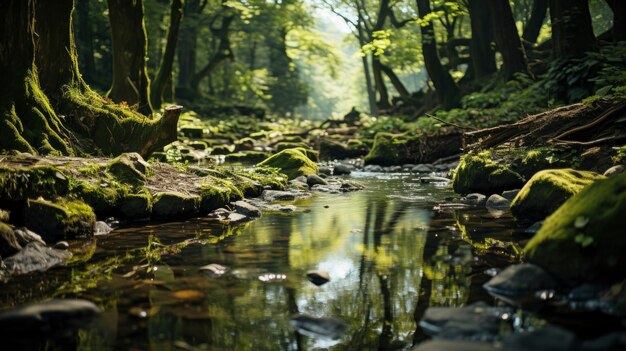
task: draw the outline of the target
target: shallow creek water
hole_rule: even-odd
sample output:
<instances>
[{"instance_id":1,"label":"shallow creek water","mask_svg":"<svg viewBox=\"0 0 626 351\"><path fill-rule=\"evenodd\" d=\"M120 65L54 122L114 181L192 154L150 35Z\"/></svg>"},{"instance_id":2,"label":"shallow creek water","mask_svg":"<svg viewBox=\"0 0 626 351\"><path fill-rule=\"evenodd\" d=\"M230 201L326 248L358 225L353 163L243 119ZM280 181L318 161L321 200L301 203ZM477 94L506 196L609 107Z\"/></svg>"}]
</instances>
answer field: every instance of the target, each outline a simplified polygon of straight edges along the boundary
<instances>
[{"instance_id":1,"label":"shallow creek water","mask_svg":"<svg viewBox=\"0 0 626 351\"><path fill-rule=\"evenodd\" d=\"M294 202L298 209L296 213L265 213L259 220L235 226L228 226L207 218L171 223L154 223L124 227L89 241L70 242L74 254L73 263L44 273L15 278L8 283L0 284L0 309L55 297L77 297L95 301L105 312L90 326L65 338L37 340L31 336L15 336L25 345L50 349L139 350L308 350L318 349L357 350L406 349L425 337L416 323L428 306L458 306L478 300L492 301L480 287L490 277L482 272L491 267L507 265L507 249L503 248L501 254L481 250L479 244L489 239L516 243L519 231L510 216L495 218L483 208L433 211L433 207L455 195L448 186L421 183L416 175L356 173L351 177L365 185L365 190L343 194L316 193L310 198ZM348 331L341 340L331 341L301 335L295 332L288 320L296 313L337 317L348 323ZM308 270L327 271L332 280L318 287L307 280ZM213 262L229 268L225 274L217 276L198 269Z\"/></svg>"}]
</instances>

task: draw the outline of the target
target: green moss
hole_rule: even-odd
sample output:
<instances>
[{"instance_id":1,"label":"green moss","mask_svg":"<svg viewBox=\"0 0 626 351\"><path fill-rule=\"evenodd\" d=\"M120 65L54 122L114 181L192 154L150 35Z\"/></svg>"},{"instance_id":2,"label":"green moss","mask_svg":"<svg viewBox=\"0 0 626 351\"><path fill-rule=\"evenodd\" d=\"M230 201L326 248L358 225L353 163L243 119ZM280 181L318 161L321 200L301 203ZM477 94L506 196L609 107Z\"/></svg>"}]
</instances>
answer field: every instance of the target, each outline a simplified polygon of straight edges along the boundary
<instances>
[{"instance_id":1,"label":"green moss","mask_svg":"<svg viewBox=\"0 0 626 351\"><path fill-rule=\"evenodd\" d=\"M91 207L79 200L70 201L61 199L54 202L43 200L36 200L28 199L25 211L25 225L30 229L42 236L46 242L50 242L83 236L92 236L95 222L95 215Z\"/></svg>"},{"instance_id":2,"label":"green moss","mask_svg":"<svg viewBox=\"0 0 626 351\"><path fill-rule=\"evenodd\" d=\"M544 170L537 173L527 182L512 202L511 209L512 213L518 217L537 219L542 219L553 212L572 196L578 193L585 187L600 179L607 178L594 172L580 171L569 169L556 169L554 170Z\"/></svg>"},{"instance_id":3,"label":"green moss","mask_svg":"<svg viewBox=\"0 0 626 351\"><path fill-rule=\"evenodd\" d=\"M499 164L491 159L491 153L487 151L477 153L470 153L463 156L453 176L453 187L456 193L465 194L476 192L487 194L499 193L505 190L510 190L518 188L523 185L523 180L521 176L505 165Z\"/></svg>"},{"instance_id":4,"label":"green moss","mask_svg":"<svg viewBox=\"0 0 626 351\"><path fill-rule=\"evenodd\" d=\"M123 154L114 159L110 161L107 167L108 172L118 179L120 182L130 184L136 185L141 184L145 181L145 174L146 168L145 164L143 169L139 169L136 162L127 154ZM141 161L143 162L143 158Z\"/></svg>"},{"instance_id":5,"label":"green moss","mask_svg":"<svg viewBox=\"0 0 626 351\"><path fill-rule=\"evenodd\" d=\"M623 280L626 269L626 237L624 233L626 222L626 173L604 180L599 180L588 186L565 202L559 209L546 219L542 227L525 248L525 253L528 260L542 266L563 279L573 282L596 280L613 282Z\"/></svg>"},{"instance_id":6,"label":"green moss","mask_svg":"<svg viewBox=\"0 0 626 351\"><path fill-rule=\"evenodd\" d=\"M279 142L274 145L275 150L279 152L283 150L288 149L299 148L310 149L309 145L303 142L293 142L281 141L283 142Z\"/></svg>"},{"instance_id":7,"label":"green moss","mask_svg":"<svg viewBox=\"0 0 626 351\"><path fill-rule=\"evenodd\" d=\"M122 219L128 219L132 220L149 218L151 214L152 210L152 197L148 191L144 191L136 194L130 194L122 198L119 202L119 207L117 212Z\"/></svg>"},{"instance_id":8,"label":"green moss","mask_svg":"<svg viewBox=\"0 0 626 351\"><path fill-rule=\"evenodd\" d=\"M57 167L51 166L36 166L24 168L13 168L0 166L0 200L10 202L22 201L28 198L44 197L49 198L66 195L69 187L69 180Z\"/></svg>"},{"instance_id":9,"label":"green moss","mask_svg":"<svg viewBox=\"0 0 626 351\"><path fill-rule=\"evenodd\" d=\"M400 157L397 145L394 141L398 141L398 135L387 133L378 133L374 139L374 143L369 153L365 158L364 161L366 165L373 164L384 166L396 165L400 162Z\"/></svg>"},{"instance_id":10,"label":"green moss","mask_svg":"<svg viewBox=\"0 0 626 351\"><path fill-rule=\"evenodd\" d=\"M224 180L211 177L207 177L201 187L200 212L204 214L221 207L223 207L232 201L243 198L243 195L240 190L235 187L233 183L227 180Z\"/></svg>"},{"instance_id":11,"label":"green moss","mask_svg":"<svg viewBox=\"0 0 626 351\"><path fill-rule=\"evenodd\" d=\"M256 167L252 169L248 169L236 170L237 173L253 180L257 182L264 187L268 186L274 190L284 190L285 187L288 181L287 177L274 168L264 167Z\"/></svg>"},{"instance_id":12,"label":"green moss","mask_svg":"<svg viewBox=\"0 0 626 351\"><path fill-rule=\"evenodd\" d=\"M197 196L189 196L176 192L166 192L162 193L158 193L154 198L152 210L152 217L156 219L163 219L186 218L191 216L197 213L201 198Z\"/></svg>"},{"instance_id":13,"label":"green moss","mask_svg":"<svg viewBox=\"0 0 626 351\"><path fill-rule=\"evenodd\" d=\"M91 206L96 213L106 215L113 214L117 206L119 200L127 193L129 188L120 185L119 183L115 182L108 183L100 179L96 179L93 184L86 181L73 181L70 191L70 196L81 200Z\"/></svg>"},{"instance_id":14,"label":"green moss","mask_svg":"<svg viewBox=\"0 0 626 351\"><path fill-rule=\"evenodd\" d=\"M318 171L317 166L312 160L307 157L303 150L299 149L286 149L270 157L258 165L261 166L266 166L280 169L281 172L287 175L289 179L293 179L303 175L317 174Z\"/></svg>"}]
</instances>

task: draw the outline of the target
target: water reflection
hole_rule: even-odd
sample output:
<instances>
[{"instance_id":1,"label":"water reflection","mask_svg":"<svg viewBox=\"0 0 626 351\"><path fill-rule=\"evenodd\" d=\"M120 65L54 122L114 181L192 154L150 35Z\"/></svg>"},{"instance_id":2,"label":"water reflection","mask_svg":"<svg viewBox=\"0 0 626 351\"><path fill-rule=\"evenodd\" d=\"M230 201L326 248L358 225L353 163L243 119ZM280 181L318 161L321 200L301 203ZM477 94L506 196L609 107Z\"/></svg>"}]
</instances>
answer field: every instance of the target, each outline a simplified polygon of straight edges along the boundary
<instances>
[{"instance_id":1,"label":"water reflection","mask_svg":"<svg viewBox=\"0 0 626 351\"><path fill-rule=\"evenodd\" d=\"M367 176L361 179L368 188L362 192L339 195L320 195L297 202L298 213L266 215L259 220L236 227L227 227L206 219L122 229L98 239L97 246L86 259L45 274L23 277L0 287L3 307L52 296L63 297L77 296L95 301L107 311L93 326L77 333L70 348L101 350L124 349L181 350L396 350L406 348L424 338L415 322L428 306L460 306L469 300L473 246L460 233L457 213L431 214L433 206L452 194L449 189L433 185L423 185L411 177L387 176L383 179ZM336 343L300 335L290 326L289 319L296 313L340 318L348 324L347 334ZM332 279L329 283L318 287L307 280L305 273L310 270L327 271ZM213 262L229 268L224 274L214 275L198 269ZM54 350L56 343L48 341L48 347Z\"/></svg>"}]
</instances>

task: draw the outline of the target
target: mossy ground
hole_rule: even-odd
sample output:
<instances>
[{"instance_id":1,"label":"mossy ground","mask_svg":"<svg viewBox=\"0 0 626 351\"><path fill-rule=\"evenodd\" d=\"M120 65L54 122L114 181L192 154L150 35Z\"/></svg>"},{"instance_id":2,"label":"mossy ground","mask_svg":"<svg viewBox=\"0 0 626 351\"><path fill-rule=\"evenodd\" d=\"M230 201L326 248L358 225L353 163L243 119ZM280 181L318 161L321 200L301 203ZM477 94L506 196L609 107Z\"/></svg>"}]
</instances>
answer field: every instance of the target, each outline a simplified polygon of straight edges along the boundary
<instances>
[{"instance_id":1,"label":"mossy ground","mask_svg":"<svg viewBox=\"0 0 626 351\"><path fill-rule=\"evenodd\" d=\"M626 237L624 233L626 222L626 173L604 180L600 180L585 188L565 202L559 209L547 218L539 231L525 247L525 253L528 261L539 264L566 281L574 283L583 281L596 280L614 282L624 279L626 270Z\"/></svg>"}]
</instances>

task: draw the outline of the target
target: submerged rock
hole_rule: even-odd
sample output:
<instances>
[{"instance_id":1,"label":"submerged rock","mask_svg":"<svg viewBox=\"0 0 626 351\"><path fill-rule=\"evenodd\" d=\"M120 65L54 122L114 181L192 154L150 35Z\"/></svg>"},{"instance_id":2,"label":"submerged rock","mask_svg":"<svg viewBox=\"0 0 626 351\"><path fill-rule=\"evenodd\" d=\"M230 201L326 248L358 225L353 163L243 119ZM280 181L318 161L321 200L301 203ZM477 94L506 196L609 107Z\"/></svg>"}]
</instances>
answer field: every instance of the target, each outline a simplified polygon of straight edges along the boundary
<instances>
[{"instance_id":1,"label":"submerged rock","mask_svg":"<svg viewBox=\"0 0 626 351\"><path fill-rule=\"evenodd\" d=\"M542 268L536 265L528 263L524 263L510 266L505 269L483 285L484 289L492 295L514 305L524 305L540 303L537 293L548 291L552 292L558 290L560 286L552 275Z\"/></svg>"},{"instance_id":2,"label":"submerged rock","mask_svg":"<svg viewBox=\"0 0 626 351\"><path fill-rule=\"evenodd\" d=\"M83 327L96 316L100 312L100 308L91 302L84 300L71 300L54 300L22 306L10 311L0 313L0 334L4 335L25 334L32 335L37 338L37 333L45 333L58 332L63 334L71 330Z\"/></svg>"},{"instance_id":3,"label":"submerged rock","mask_svg":"<svg viewBox=\"0 0 626 351\"><path fill-rule=\"evenodd\" d=\"M524 250L528 261L540 265L564 280L577 282L597 280L611 282L619 281L626 277L626 237L623 232L626 227L626 173L604 180L596 181L569 199L555 212L546 219L541 228L526 246Z\"/></svg>"},{"instance_id":4,"label":"submerged rock","mask_svg":"<svg viewBox=\"0 0 626 351\"><path fill-rule=\"evenodd\" d=\"M291 325L301 334L317 338L335 340L341 338L346 332L348 328L347 324L343 320L332 317L315 317L304 314L299 314L292 317L290 320Z\"/></svg>"},{"instance_id":5,"label":"submerged rock","mask_svg":"<svg viewBox=\"0 0 626 351\"><path fill-rule=\"evenodd\" d=\"M200 267L199 270L202 271L206 272L211 275L214 276L221 276L225 274L229 269L226 267L222 265L214 263L208 265Z\"/></svg>"},{"instance_id":6,"label":"submerged rock","mask_svg":"<svg viewBox=\"0 0 626 351\"><path fill-rule=\"evenodd\" d=\"M286 149L268 158L259 164L259 166L264 166L277 168L281 170L281 172L287 175L289 179L293 179L303 175L307 176L311 174L317 174L318 170L317 166L307 155L305 150L301 148L297 148L295 149Z\"/></svg>"},{"instance_id":7,"label":"submerged rock","mask_svg":"<svg viewBox=\"0 0 626 351\"><path fill-rule=\"evenodd\" d=\"M515 216L536 219L542 219L553 212L569 198L597 180L606 178L594 172L580 171L569 169L556 169L554 170L544 170L535 174L520 191L511 204L511 211Z\"/></svg>"},{"instance_id":8,"label":"submerged rock","mask_svg":"<svg viewBox=\"0 0 626 351\"><path fill-rule=\"evenodd\" d=\"M84 236L92 236L94 232L95 220L95 215L91 207L79 200L71 201L63 200L55 202L43 200L28 200L25 210L25 225L32 230L39 234L46 242L52 242Z\"/></svg>"},{"instance_id":9,"label":"submerged rock","mask_svg":"<svg viewBox=\"0 0 626 351\"><path fill-rule=\"evenodd\" d=\"M36 271L44 271L48 269L64 262L72 256L68 251L63 251L47 247L36 242L34 242L27 245L19 252L3 261L4 265L0 270L6 276L26 274Z\"/></svg>"},{"instance_id":10,"label":"submerged rock","mask_svg":"<svg viewBox=\"0 0 626 351\"><path fill-rule=\"evenodd\" d=\"M490 159L490 153L486 151L477 154L471 153L463 156L457 168L454 173L453 182L453 187L456 193L465 194L474 192L485 193L500 193L503 191L518 188L523 184L523 180L521 176L512 170L506 165L499 164Z\"/></svg>"}]
</instances>

